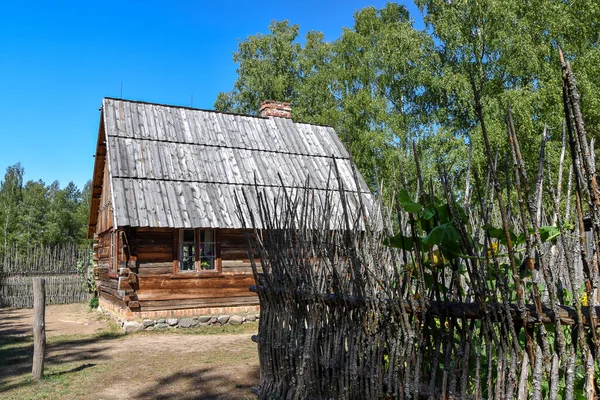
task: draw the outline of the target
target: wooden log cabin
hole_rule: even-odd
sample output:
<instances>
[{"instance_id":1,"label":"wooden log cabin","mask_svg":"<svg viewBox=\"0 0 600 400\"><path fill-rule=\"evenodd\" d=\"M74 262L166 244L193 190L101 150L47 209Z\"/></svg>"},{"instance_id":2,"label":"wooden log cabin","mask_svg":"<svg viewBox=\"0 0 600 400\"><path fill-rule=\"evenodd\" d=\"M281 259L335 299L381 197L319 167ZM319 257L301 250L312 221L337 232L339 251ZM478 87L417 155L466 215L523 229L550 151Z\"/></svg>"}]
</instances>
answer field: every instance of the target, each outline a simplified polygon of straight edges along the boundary
<instances>
[{"instance_id":1,"label":"wooden log cabin","mask_svg":"<svg viewBox=\"0 0 600 400\"><path fill-rule=\"evenodd\" d=\"M234 198L250 187L260 187L268 197L276 196L278 191L311 190L318 193L337 189L340 181L344 190L370 196L368 187L360 176L356 180L348 153L331 127L297 123L291 121L289 104L269 101L263 103L260 116L241 115L111 98L105 98L102 104L93 177L93 190L87 237L94 238L95 275L102 308L128 319L154 319L183 316L256 313L259 299L248 289L254 282L243 229ZM331 168L338 170L338 177L332 178Z\"/></svg>"}]
</instances>

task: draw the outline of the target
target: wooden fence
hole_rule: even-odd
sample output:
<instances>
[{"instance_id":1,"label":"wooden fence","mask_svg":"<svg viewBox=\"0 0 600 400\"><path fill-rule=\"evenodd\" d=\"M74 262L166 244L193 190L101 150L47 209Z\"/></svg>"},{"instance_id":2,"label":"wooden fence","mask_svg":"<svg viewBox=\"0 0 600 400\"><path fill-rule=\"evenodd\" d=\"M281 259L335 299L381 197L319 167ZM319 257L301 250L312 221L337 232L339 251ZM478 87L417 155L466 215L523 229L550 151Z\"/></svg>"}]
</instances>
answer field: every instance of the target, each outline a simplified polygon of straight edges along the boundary
<instances>
[{"instance_id":1,"label":"wooden fence","mask_svg":"<svg viewBox=\"0 0 600 400\"><path fill-rule=\"evenodd\" d=\"M544 157L545 132L542 136L538 178L526 174L518 137L510 111L507 116L509 147L504 155L506 176L501 182L494 153L486 146L488 164L487 177L474 176L472 205L460 198L441 164L437 186L424 184L415 154L418 185L403 179L398 186L418 187L416 194L401 189L391 210L381 207L353 213L345 206L357 197L340 193L343 218L330 209L340 201L313 201L320 193L285 194L271 202L258 189L246 191L240 207L258 203L258 212L251 213L245 227L264 226L248 235L250 260L260 259L261 274L253 261L253 268L260 305L259 333L253 338L258 344L260 364L259 399L535 399L596 399L600 389L600 291L600 199L593 148L584 131L574 78L567 62L563 64L565 121L562 156L557 169ZM571 170L566 197L562 187L563 163L568 142ZM585 234L585 214L591 222L589 234ZM482 123L483 142L489 143Z\"/></svg>"},{"instance_id":2,"label":"wooden fence","mask_svg":"<svg viewBox=\"0 0 600 400\"><path fill-rule=\"evenodd\" d=\"M90 257L90 250L72 245L65 245L57 247L36 247L21 253L16 247L7 249L0 257L0 307L15 307L22 308L33 307L33 277L43 277L46 281L46 304L65 304L83 302L89 299L89 281L88 268Z\"/></svg>"}]
</instances>

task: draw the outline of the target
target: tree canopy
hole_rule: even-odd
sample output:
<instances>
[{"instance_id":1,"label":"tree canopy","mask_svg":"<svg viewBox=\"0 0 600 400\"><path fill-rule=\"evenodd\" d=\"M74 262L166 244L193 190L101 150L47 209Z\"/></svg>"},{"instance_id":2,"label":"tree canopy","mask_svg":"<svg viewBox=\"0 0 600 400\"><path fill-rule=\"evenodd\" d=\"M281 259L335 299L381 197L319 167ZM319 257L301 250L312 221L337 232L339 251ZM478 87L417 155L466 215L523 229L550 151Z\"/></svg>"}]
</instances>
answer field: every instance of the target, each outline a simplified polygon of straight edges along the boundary
<instances>
[{"instance_id":1,"label":"tree canopy","mask_svg":"<svg viewBox=\"0 0 600 400\"><path fill-rule=\"evenodd\" d=\"M89 181L81 191L72 181L62 188L57 180L47 186L42 180L23 182L24 168L18 163L7 168L4 179L0 181L0 255L5 247L15 245L21 249L39 245L58 245L68 243L81 244L85 241L91 194L91 181Z\"/></svg>"},{"instance_id":2,"label":"tree canopy","mask_svg":"<svg viewBox=\"0 0 600 400\"><path fill-rule=\"evenodd\" d=\"M465 178L471 148L474 169L484 173L486 166L481 130L482 118L487 128L491 146L503 153L507 147L505 116L510 107L516 121L529 168L535 168L542 131L547 127L549 159L557 160L562 138L562 106L558 46L562 48L572 64L578 79L588 130L595 137L600 130L600 73L596 67L600 58L598 43L600 36L600 5L592 0L577 1L537 0L524 2L517 0L482 0L476 1L416 0L426 25L424 30L416 29L405 7L393 2L380 9L369 7L355 12L353 26L329 43L320 32L309 31L302 41L299 37L300 27L287 21L272 21L268 33L250 36L240 42L233 59L238 65L238 78L230 92L220 93L215 104L215 109L254 114L258 112L261 100L271 99L291 102L294 121L332 125L349 148L358 167L374 190L382 180L386 184L402 175L412 177L411 164L402 160L410 155L412 141L427 152L423 167L425 176L437 175L437 167L441 161L458 181ZM476 111L477 101L481 107L481 116Z\"/></svg>"}]
</instances>

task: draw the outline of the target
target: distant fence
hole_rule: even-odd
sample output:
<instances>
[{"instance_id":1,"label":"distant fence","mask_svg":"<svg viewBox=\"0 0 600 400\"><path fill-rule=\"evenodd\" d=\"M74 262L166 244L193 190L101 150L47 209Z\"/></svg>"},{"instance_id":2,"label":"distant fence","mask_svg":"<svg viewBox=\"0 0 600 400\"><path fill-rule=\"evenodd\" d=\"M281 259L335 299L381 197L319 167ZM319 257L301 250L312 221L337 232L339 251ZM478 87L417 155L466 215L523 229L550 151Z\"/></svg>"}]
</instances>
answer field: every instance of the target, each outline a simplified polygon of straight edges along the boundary
<instances>
[{"instance_id":1,"label":"distant fence","mask_svg":"<svg viewBox=\"0 0 600 400\"><path fill-rule=\"evenodd\" d=\"M10 248L0 255L0 307L12 307L25 308L33 306L33 290L32 277L43 277L46 281L46 304L66 304L86 301L89 298L87 268L91 256L88 248L84 248L73 245L65 245L58 247L36 247L23 253L16 248Z\"/></svg>"}]
</instances>

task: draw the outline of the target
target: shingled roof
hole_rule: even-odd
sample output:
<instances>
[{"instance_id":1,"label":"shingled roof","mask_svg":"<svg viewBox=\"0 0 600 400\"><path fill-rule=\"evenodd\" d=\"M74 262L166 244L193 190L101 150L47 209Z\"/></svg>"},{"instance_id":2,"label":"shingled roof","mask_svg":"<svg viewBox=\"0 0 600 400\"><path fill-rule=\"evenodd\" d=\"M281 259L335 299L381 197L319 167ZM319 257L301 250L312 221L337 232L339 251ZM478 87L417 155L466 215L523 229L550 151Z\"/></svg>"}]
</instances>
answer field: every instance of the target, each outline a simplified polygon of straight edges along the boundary
<instances>
[{"instance_id":1,"label":"shingled roof","mask_svg":"<svg viewBox=\"0 0 600 400\"><path fill-rule=\"evenodd\" d=\"M346 193L361 194L366 202L370 201L370 192L362 177L355 175L349 155L333 129L329 127L298 123L286 118L250 116L117 99L105 98L102 107L99 142L105 141L109 181L102 184L110 184L115 227L230 228L241 228L242 224L237 211L235 195L256 186L268 198L279 197L284 189L288 194L308 188L319 196L337 191L339 181ZM97 154L94 179L102 174L100 163L105 154ZM357 200L351 205L357 207Z\"/></svg>"}]
</instances>

